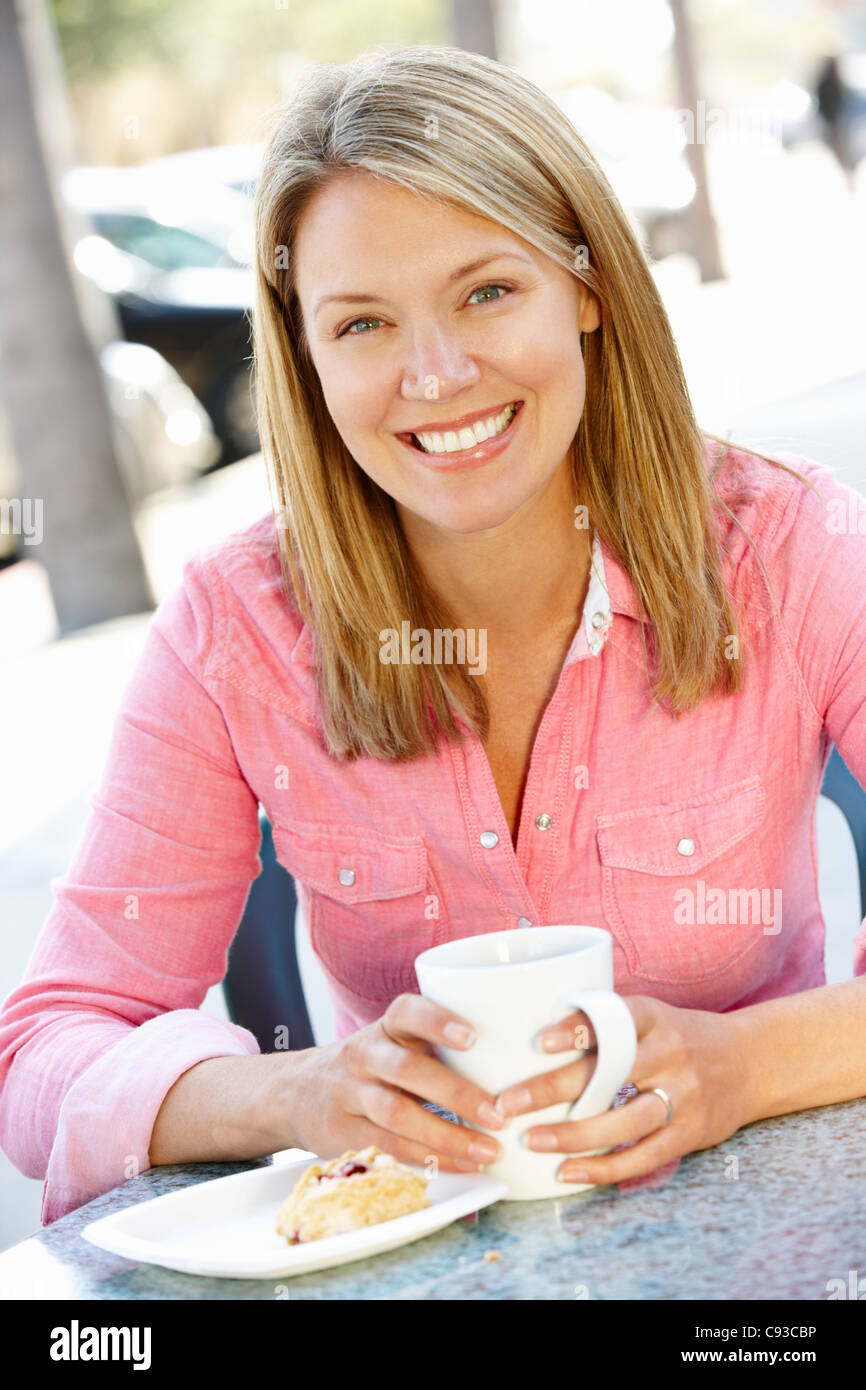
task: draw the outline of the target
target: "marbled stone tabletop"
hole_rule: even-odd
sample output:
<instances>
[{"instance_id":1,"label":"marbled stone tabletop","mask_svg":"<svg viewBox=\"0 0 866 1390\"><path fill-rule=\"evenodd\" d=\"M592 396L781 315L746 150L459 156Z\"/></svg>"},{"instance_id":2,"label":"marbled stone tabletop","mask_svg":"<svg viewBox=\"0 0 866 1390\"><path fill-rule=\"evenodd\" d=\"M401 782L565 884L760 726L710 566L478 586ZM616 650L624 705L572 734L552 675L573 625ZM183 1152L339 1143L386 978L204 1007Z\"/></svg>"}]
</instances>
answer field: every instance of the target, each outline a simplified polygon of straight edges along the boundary
<instances>
[{"instance_id":1,"label":"marbled stone tabletop","mask_svg":"<svg viewBox=\"0 0 866 1390\"><path fill-rule=\"evenodd\" d=\"M182 1187L266 1164L272 1160L175 1165L148 1170L0 1254L0 1298L134 1300L309 1299L704 1300L827 1300L833 1288L866 1286L866 1098L755 1123L716 1148L690 1155L652 1185L604 1188L536 1202L500 1202L407 1246L327 1271L276 1280L205 1278L131 1261L101 1251L81 1238L81 1228L101 1216Z\"/></svg>"}]
</instances>

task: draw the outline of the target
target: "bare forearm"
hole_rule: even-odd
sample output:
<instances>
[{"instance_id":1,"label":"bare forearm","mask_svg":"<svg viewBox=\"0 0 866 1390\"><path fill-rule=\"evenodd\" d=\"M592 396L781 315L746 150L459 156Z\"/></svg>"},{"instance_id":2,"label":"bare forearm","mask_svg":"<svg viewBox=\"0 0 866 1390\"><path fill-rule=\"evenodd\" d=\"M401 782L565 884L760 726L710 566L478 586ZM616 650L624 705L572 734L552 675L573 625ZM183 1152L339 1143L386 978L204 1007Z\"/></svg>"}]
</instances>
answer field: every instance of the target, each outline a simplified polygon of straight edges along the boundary
<instances>
[{"instance_id":1,"label":"bare forearm","mask_svg":"<svg viewBox=\"0 0 866 1390\"><path fill-rule=\"evenodd\" d=\"M276 1053L263 1055L214 1057L200 1062L181 1075L165 1096L153 1127L149 1153L151 1166L185 1162L244 1159L263 1156L296 1145L289 1114L277 1120L270 1112L267 1099L276 1070L286 1071L301 1054Z\"/></svg>"},{"instance_id":2,"label":"bare forearm","mask_svg":"<svg viewBox=\"0 0 866 1390\"><path fill-rule=\"evenodd\" d=\"M866 1096L866 978L859 978L752 1005L727 1015L740 1036L746 1118L742 1123Z\"/></svg>"}]
</instances>

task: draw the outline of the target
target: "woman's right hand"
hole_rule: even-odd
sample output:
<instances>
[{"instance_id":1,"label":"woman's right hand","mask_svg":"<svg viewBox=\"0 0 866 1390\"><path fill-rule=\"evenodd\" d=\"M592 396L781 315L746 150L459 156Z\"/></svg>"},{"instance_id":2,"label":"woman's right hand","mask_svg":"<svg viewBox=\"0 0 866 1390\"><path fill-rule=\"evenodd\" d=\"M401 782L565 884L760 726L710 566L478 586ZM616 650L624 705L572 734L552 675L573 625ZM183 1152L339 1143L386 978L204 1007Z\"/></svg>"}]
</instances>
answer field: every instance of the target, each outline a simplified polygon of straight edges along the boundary
<instances>
[{"instance_id":1,"label":"woman's right hand","mask_svg":"<svg viewBox=\"0 0 866 1390\"><path fill-rule=\"evenodd\" d=\"M423 1107L422 1101L431 1101L462 1118L492 1130L506 1123L494 1107L495 1096L450 1070L434 1055L434 1045L461 1049L475 1040L470 1026L456 1014L419 995L406 993L395 998L381 1018L339 1041L285 1056L287 1065L273 1073L267 1096L269 1128L292 1131L292 1143L326 1158L374 1144L401 1161L429 1166L431 1159L444 1169L476 1172L502 1155L496 1139L442 1118Z\"/></svg>"}]
</instances>

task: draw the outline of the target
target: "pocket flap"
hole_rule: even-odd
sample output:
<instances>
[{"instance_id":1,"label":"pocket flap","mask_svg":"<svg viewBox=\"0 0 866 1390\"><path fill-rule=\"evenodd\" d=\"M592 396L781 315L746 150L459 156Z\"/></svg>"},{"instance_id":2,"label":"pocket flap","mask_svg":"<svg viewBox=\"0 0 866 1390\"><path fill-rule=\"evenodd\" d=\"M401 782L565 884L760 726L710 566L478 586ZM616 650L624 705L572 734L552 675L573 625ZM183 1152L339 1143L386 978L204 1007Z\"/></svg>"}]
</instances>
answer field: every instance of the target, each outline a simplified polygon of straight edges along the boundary
<instances>
[{"instance_id":1,"label":"pocket flap","mask_svg":"<svg viewBox=\"0 0 866 1390\"><path fill-rule=\"evenodd\" d=\"M271 821L277 858L300 882L339 901L349 904L394 898L422 891L427 884L427 852L422 836L384 836L365 827L330 823L300 823L281 820Z\"/></svg>"},{"instance_id":2,"label":"pocket flap","mask_svg":"<svg viewBox=\"0 0 866 1390\"><path fill-rule=\"evenodd\" d=\"M702 869L754 831L764 818L766 797L760 776L756 775L747 780L725 787L701 797L596 817L597 839L603 865L660 875L683 876Z\"/></svg>"}]
</instances>

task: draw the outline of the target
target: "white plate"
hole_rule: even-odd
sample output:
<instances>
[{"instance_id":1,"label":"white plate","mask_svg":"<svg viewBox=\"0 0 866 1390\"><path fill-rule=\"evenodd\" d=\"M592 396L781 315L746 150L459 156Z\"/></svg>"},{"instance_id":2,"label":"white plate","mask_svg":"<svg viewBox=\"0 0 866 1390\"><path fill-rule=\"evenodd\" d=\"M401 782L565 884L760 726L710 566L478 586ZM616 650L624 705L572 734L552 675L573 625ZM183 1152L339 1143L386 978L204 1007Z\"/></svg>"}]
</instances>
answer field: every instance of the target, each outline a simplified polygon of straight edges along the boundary
<instances>
[{"instance_id":1,"label":"white plate","mask_svg":"<svg viewBox=\"0 0 866 1390\"><path fill-rule=\"evenodd\" d=\"M479 1174L442 1172L428 1183L429 1208L355 1231L293 1246L274 1231L278 1208L316 1156L285 1166L260 1168L198 1184L127 1208L90 1223L80 1234L92 1244L125 1258L199 1275L242 1278L274 1278L314 1271L368 1257L421 1238L504 1197L508 1189L504 1182ZM424 1177L425 1169L407 1164Z\"/></svg>"}]
</instances>

